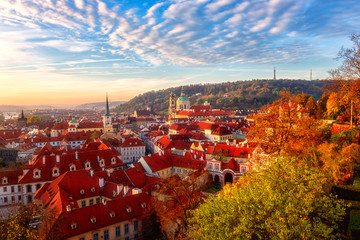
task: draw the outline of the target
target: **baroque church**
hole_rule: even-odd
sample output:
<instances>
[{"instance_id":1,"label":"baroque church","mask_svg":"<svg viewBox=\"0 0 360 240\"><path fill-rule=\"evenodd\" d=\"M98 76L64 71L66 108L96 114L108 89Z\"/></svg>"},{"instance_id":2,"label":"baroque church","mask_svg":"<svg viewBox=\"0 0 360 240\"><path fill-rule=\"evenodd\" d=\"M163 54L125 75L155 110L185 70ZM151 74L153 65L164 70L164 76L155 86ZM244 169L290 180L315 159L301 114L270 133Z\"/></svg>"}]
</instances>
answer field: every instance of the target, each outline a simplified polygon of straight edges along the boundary
<instances>
[{"instance_id":1,"label":"baroque church","mask_svg":"<svg viewBox=\"0 0 360 240\"><path fill-rule=\"evenodd\" d=\"M176 113L176 111L179 111L190 110L190 102L188 98L185 94L184 90L182 89L180 97L175 101L175 94L172 92L171 91L169 102L169 117L174 117Z\"/></svg>"}]
</instances>

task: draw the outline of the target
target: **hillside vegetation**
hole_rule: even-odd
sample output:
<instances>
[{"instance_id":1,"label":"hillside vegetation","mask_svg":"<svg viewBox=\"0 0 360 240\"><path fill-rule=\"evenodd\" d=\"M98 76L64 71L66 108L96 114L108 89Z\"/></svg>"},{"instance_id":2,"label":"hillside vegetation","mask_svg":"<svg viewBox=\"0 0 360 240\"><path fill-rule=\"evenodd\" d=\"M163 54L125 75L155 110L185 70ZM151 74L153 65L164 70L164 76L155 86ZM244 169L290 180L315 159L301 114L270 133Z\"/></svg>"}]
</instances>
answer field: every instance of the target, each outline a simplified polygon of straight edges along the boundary
<instances>
[{"instance_id":1,"label":"hillside vegetation","mask_svg":"<svg viewBox=\"0 0 360 240\"><path fill-rule=\"evenodd\" d=\"M323 92L322 86L324 81L314 80L315 81L298 80L287 80L255 80L247 81L227 82L212 84L198 84L183 86L148 92L137 96L126 103L120 105L112 110L116 112L127 112L131 113L135 110L145 109L147 105L150 105L154 111L162 114L166 114L169 106L169 95L172 90L175 94L179 98L182 87L189 98L192 105L200 105L207 101L215 108L244 109L257 109L279 98L278 93L284 90L287 90L294 94L303 93L313 96L315 100L319 99Z\"/></svg>"}]
</instances>

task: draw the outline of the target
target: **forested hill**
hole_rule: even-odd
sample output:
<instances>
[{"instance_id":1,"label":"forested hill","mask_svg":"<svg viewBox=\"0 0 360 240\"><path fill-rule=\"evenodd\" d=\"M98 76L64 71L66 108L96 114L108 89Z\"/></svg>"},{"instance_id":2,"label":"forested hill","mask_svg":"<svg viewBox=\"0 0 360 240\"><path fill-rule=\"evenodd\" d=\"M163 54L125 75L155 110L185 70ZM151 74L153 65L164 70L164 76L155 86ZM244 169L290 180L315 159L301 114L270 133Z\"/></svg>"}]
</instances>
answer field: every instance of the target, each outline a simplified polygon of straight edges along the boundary
<instances>
[{"instance_id":1,"label":"forested hill","mask_svg":"<svg viewBox=\"0 0 360 240\"><path fill-rule=\"evenodd\" d=\"M249 81L226 82L213 84L198 84L183 86L184 91L189 98L192 105L200 105L207 101L215 108L248 109L258 109L262 106L273 101L278 98L278 93L284 90L288 90L292 93L304 93L313 96L315 100L319 99L323 92L322 84L325 82L317 80L310 81L304 80L253 80ZM147 105L150 105L154 111L162 114L166 114L168 110L170 92L172 91L179 98L182 86L155 91L151 91L137 96L129 101L114 108L113 111L118 112L126 112L131 113L135 110L145 109Z\"/></svg>"}]
</instances>

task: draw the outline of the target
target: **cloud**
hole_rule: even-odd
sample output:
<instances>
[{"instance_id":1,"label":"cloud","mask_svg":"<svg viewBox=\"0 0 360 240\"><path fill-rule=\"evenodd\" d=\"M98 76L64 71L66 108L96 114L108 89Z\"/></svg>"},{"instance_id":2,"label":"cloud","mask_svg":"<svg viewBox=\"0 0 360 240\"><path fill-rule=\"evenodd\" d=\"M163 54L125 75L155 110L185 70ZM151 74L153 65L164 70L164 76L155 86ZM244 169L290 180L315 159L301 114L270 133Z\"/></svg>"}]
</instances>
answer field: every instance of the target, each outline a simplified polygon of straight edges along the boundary
<instances>
[{"instance_id":1,"label":"cloud","mask_svg":"<svg viewBox=\"0 0 360 240\"><path fill-rule=\"evenodd\" d=\"M195 0L162 1L142 9L113 1L95 0L65 0L61 1L39 0L10 1L4 0L0 2L0 23L9 28L0 30L3 36L14 31L10 28L36 29L37 33L52 37L48 40L34 41L28 47L30 35L25 36L24 41L17 39L17 44L9 48L4 59L15 53L27 55L42 48L53 48L65 57L72 53L80 53L82 58L97 55L106 57L116 55L145 64L162 65L204 65L240 61L249 61L262 62L264 58L273 61L286 61L292 56L296 58L310 54L306 49L311 48L308 41L299 41L302 45L295 51L289 43L296 38L309 39L309 36L335 36L348 33L360 26L359 7L355 0L346 0L339 2L329 2L318 0L306 1L284 0L245 1L223 0ZM46 55L45 50L34 54L39 57L48 57L50 61L58 61L59 56Z\"/></svg>"}]
</instances>

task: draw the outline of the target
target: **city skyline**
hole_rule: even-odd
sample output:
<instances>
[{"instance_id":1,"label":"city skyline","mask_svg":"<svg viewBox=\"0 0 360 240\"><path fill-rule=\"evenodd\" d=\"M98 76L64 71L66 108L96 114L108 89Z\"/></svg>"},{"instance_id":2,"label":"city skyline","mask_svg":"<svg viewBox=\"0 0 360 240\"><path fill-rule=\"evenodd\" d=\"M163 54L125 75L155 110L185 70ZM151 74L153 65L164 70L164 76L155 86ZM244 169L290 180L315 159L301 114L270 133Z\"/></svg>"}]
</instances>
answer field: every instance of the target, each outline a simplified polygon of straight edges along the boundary
<instances>
[{"instance_id":1,"label":"city skyline","mask_svg":"<svg viewBox=\"0 0 360 240\"><path fill-rule=\"evenodd\" d=\"M106 92L113 101L128 100L137 95L147 91L197 83L209 83L257 79L273 79L274 66L276 70L276 78L309 79L312 70L312 79L322 79L328 76L327 71L340 65L335 59L341 47L349 47L351 43L348 37L360 27L359 5L356 0L334 1L301 1L289 0L285 1L187 0L152 1L145 2L135 1L70 0L58 1L46 0L18 1L2 0L0 4L0 83L2 91L0 98L0 104L77 104L104 101Z\"/></svg>"}]
</instances>

